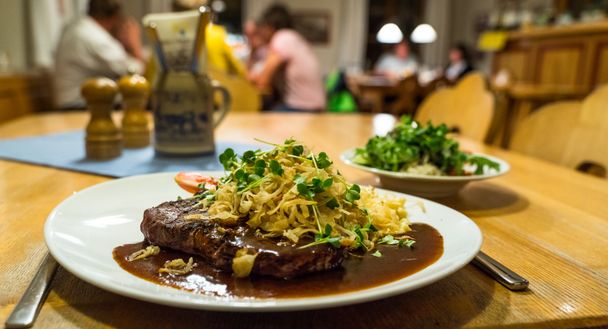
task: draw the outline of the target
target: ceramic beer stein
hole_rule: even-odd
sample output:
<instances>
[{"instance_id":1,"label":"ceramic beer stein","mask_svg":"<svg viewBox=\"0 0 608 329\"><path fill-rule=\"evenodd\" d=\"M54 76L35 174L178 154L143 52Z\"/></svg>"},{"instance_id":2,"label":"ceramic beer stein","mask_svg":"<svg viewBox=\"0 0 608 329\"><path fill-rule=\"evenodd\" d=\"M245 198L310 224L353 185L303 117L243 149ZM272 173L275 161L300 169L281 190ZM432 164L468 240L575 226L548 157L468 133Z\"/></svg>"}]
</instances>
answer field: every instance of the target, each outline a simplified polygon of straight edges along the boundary
<instances>
[{"instance_id":1,"label":"ceramic beer stein","mask_svg":"<svg viewBox=\"0 0 608 329\"><path fill-rule=\"evenodd\" d=\"M230 95L225 88L211 81L207 74L205 40L205 29L210 20L210 9L203 6L198 10L176 13L151 14L144 17L144 24L149 32L155 47L155 59L153 83L154 87L152 98L154 113L154 146L157 153L169 155L199 155L215 152L214 129L224 118L230 106ZM224 100L218 108L214 108L214 94L219 92Z\"/></svg>"}]
</instances>

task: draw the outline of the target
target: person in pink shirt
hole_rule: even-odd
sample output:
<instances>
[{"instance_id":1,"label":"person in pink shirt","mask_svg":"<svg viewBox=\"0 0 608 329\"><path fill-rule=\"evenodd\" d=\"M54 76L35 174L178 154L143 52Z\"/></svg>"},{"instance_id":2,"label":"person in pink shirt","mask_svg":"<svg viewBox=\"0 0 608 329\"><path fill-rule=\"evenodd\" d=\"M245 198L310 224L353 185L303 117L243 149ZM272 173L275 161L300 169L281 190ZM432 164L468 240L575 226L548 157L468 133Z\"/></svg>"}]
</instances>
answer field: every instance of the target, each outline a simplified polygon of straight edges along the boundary
<instances>
[{"instance_id":1,"label":"person in pink shirt","mask_svg":"<svg viewBox=\"0 0 608 329\"><path fill-rule=\"evenodd\" d=\"M318 62L308 42L297 32L292 29L292 21L287 9L281 5L272 5L263 14L258 24L260 36L268 43L268 54L260 72L250 74L250 80L256 84L261 90L268 90L277 79L281 79L280 89L281 101L273 110L294 112L299 111L324 111L326 103L326 99Z\"/></svg>"}]
</instances>

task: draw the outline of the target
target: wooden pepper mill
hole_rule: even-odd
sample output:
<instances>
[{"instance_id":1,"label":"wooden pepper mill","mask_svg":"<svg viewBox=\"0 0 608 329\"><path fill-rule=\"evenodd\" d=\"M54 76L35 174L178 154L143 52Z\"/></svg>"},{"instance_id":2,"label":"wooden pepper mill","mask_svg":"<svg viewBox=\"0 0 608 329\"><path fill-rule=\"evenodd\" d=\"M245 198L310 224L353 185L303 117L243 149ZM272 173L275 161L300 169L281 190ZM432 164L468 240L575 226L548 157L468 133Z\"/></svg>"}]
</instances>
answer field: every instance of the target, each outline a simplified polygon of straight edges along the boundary
<instances>
[{"instance_id":1,"label":"wooden pepper mill","mask_svg":"<svg viewBox=\"0 0 608 329\"><path fill-rule=\"evenodd\" d=\"M91 118L86 128L86 152L87 158L96 159L108 159L117 157L121 154L122 144L120 131L111 118L111 112L118 89L117 85L113 80L105 78L88 79L82 86L81 92L87 103L87 107L91 114Z\"/></svg>"},{"instance_id":2,"label":"wooden pepper mill","mask_svg":"<svg viewBox=\"0 0 608 329\"><path fill-rule=\"evenodd\" d=\"M150 145L150 137L151 131L149 119L145 111L145 107L150 93L150 87L148 82L143 76L137 75L128 75L120 79L118 85L123 98L124 114L122 121L122 129L124 142L124 146L128 148L140 148Z\"/></svg>"}]
</instances>

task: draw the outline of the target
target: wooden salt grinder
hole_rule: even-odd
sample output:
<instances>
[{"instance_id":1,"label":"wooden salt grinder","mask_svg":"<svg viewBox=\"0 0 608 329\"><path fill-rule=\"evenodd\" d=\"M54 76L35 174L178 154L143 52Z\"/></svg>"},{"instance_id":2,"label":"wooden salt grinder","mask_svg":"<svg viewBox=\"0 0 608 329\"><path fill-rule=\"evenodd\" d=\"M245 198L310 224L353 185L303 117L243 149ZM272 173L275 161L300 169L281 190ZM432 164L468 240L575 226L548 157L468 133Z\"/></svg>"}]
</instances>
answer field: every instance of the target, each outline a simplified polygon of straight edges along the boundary
<instances>
[{"instance_id":1,"label":"wooden salt grinder","mask_svg":"<svg viewBox=\"0 0 608 329\"><path fill-rule=\"evenodd\" d=\"M82 86L81 92L87 103L87 107L92 116L86 128L86 154L87 158L96 159L108 159L120 156L121 152L122 144L120 131L111 118L111 112L118 89L117 85L113 80L105 78L88 79Z\"/></svg>"},{"instance_id":2,"label":"wooden salt grinder","mask_svg":"<svg viewBox=\"0 0 608 329\"><path fill-rule=\"evenodd\" d=\"M151 132L149 119L145 111L145 107L150 93L150 87L148 82L143 76L137 75L128 75L120 79L118 85L123 98L124 114L122 121L122 129L124 141L124 146L128 148L140 148L150 145L150 136Z\"/></svg>"}]
</instances>

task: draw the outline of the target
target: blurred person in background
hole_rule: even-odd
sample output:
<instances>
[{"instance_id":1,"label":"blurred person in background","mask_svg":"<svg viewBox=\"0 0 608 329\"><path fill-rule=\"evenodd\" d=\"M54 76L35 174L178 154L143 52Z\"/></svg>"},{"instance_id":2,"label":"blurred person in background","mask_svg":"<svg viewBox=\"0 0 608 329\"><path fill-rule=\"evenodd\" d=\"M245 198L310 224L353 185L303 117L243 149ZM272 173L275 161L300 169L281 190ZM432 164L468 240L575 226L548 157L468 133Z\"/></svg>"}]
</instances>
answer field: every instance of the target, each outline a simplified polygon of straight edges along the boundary
<instances>
[{"instance_id":1,"label":"blurred person in background","mask_svg":"<svg viewBox=\"0 0 608 329\"><path fill-rule=\"evenodd\" d=\"M268 54L268 45L263 39L259 32L259 29L255 21L247 21L244 25L244 34L247 39L248 44L250 51L249 57L247 61L247 68L250 74L258 74L262 71L266 58Z\"/></svg>"},{"instance_id":2,"label":"blurred person in background","mask_svg":"<svg viewBox=\"0 0 608 329\"><path fill-rule=\"evenodd\" d=\"M404 40L394 46L393 51L383 54L378 60L374 68L374 71L379 74L391 77L404 77L416 73L418 69L418 62L415 57L410 51L410 47L408 41L404 39Z\"/></svg>"},{"instance_id":3,"label":"blurred person in background","mask_svg":"<svg viewBox=\"0 0 608 329\"><path fill-rule=\"evenodd\" d=\"M141 30L136 22L132 19L124 16L121 2L117 0L89 0L87 15L77 19L65 28L60 39L56 53L56 71L54 75L57 105L63 109L85 108L85 103L80 91L82 83L87 79L101 76L115 79L130 72L140 73L144 70L141 39Z\"/></svg>"},{"instance_id":4,"label":"blurred person in background","mask_svg":"<svg viewBox=\"0 0 608 329\"><path fill-rule=\"evenodd\" d=\"M470 72L474 69L471 63L469 53L465 45L461 43L458 43L450 48L449 55L449 63L446 68L444 72L444 76L452 83L457 81L465 75Z\"/></svg>"},{"instance_id":5,"label":"blurred person in background","mask_svg":"<svg viewBox=\"0 0 608 329\"><path fill-rule=\"evenodd\" d=\"M275 4L266 9L258 23L258 32L264 43L268 43L268 54L260 72L250 72L249 78L262 91L270 89L276 79L280 77L282 81L279 85L280 102L272 109L280 111L293 112L300 112L304 111L315 112L325 110L326 101L319 64L311 47L301 34L292 29L292 19L286 7Z\"/></svg>"},{"instance_id":6,"label":"blurred person in background","mask_svg":"<svg viewBox=\"0 0 608 329\"><path fill-rule=\"evenodd\" d=\"M245 65L235 55L230 45L226 41L228 35L224 27L215 23L212 23L207 26L205 34L205 41L207 48L207 61L210 68L213 68L230 75L236 75L245 78L247 73Z\"/></svg>"}]
</instances>

